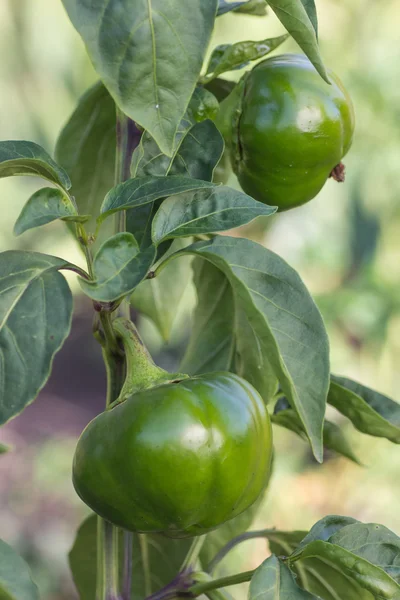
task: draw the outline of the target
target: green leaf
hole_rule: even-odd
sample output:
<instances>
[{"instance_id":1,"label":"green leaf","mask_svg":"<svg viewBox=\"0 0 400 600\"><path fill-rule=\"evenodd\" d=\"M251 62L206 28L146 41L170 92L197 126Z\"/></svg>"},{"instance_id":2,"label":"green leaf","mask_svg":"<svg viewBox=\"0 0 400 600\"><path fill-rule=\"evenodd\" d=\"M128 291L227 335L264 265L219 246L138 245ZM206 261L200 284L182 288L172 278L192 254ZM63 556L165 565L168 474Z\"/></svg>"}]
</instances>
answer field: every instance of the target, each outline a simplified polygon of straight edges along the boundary
<instances>
[{"instance_id":1,"label":"green leaf","mask_svg":"<svg viewBox=\"0 0 400 600\"><path fill-rule=\"evenodd\" d=\"M170 177L142 177L128 180L114 187L105 197L101 210L100 222L110 215L117 211L140 207L146 204L152 203L156 200L173 195L205 188L217 187L209 182L191 179L187 177L179 176Z\"/></svg>"},{"instance_id":2,"label":"green leaf","mask_svg":"<svg viewBox=\"0 0 400 600\"><path fill-rule=\"evenodd\" d=\"M314 541L305 546L299 553L295 553L289 560L290 567L300 564L308 567L308 571L312 570L314 577L307 582L307 589L320 596L325 600L341 599L346 600L400 600L400 587L384 570L377 566L345 549L331 543L322 541Z\"/></svg>"},{"instance_id":3,"label":"green leaf","mask_svg":"<svg viewBox=\"0 0 400 600\"><path fill-rule=\"evenodd\" d=\"M69 334L72 314L72 295L64 277L57 271L70 265L64 260L44 254L18 251L8 251L0 254L0 424L4 423L18 414L33 401L49 377L54 356Z\"/></svg>"},{"instance_id":4,"label":"green leaf","mask_svg":"<svg viewBox=\"0 0 400 600\"><path fill-rule=\"evenodd\" d=\"M214 121L219 111L219 103L214 94L202 86L197 86L193 94L188 109L188 113L194 124L202 122L208 119L209 120Z\"/></svg>"},{"instance_id":5,"label":"green leaf","mask_svg":"<svg viewBox=\"0 0 400 600\"><path fill-rule=\"evenodd\" d=\"M303 562L299 561L291 565L291 570L297 575L299 584L305 589L317 594L325 600L338 600L338 597L332 585L326 581L321 576L315 569L312 561ZM295 531L291 532L283 531L267 531L266 534L271 552L279 556L289 557L299 545L302 540L307 536L307 532L303 531Z\"/></svg>"},{"instance_id":6,"label":"green leaf","mask_svg":"<svg viewBox=\"0 0 400 600\"><path fill-rule=\"evenodd\" d=\"M133 546L133 570L134 574L132 586L131 600L141 600L170 582L177 574L187 554L192 543L192 539L174 540L161 536L132 534ZM93 515L86 519L79 529L72 549L69 555L69 562L75 584L81 600L96 600L96 563L97 517ZM122 549L122 534L121 536L121 551Z\"/></svg>"},{"instance_id":7,"label":"green leaf","mask_svg":"<svg viewBox=\"0 0 400 600\"><path fill-rule=\"evenodd\" d=\"M325 419L323 431L323 444L326 449L334 451L339 454L358 464L361 464L359 460L353 451L346 437L338 425ZM304 429L297 414L290 407L276 412L271 417L272 422L293 432L303 439L306 439Z\"/></svg>"},{"instance_id":8,"label":"green leaf","mask_svg":"<svg viewBox=\"0 0 400 600\"><path fill-rule=\"evenodd\" d=\"M74 582L81 600L96 600L97 553L97 526L98 520L95 515L92 515L85 519L78 529L73 546L68 556L69 560L69 564L72 574Z\"/></svg>"},{"instance_id":9,"label":"green leaf","mask_svg":"<svg viewBox=\"0 0 400 600\"><path fill-rule=\"evenodd\" d=\"M9 447L5 445L0 443L0 455L3 454L7 453L10 449Z\"/></svg>"},{"instance_id":10,"label":"green leaf","mask_svg":"<svg viewBox=\"0 0 400 600\"><path fill-rule=\"evenodd\" d=\"M162 153L158 145L152 136L146 130L143 134L140 143L133 153L131 165L131 172L132 178L136 177L153 176L162 176L168 174L174 161L177 152L182 141L187 133L194 124L186 113L179 125L175 141L173 153L171 158Z\"/></svg>"},{"instance_id":11,"label":"green leaf","mask_svg":"<svg viewBox=\"0 0 400 600\"><path fill-rule=\"evenodd\" d=\"M143 281L136 289L131 297L131 305L141 313L151 319L159 331L164 341L168 341L185 292L191 280L190 258L183 258L180 260L176 260L169 263L163 271L155 278ZM178 239L170 249L170 253L184 247L185 243Z\"/></svg>"},{"instance_id":12,"label":"green leaf","mask_svg":"<svg viewBox=\"0 0 400 600\"><path fill-rule=\"evenodd\" d=\"M206 189L170 197L162 203L152 223L152 238L155 244L167 239L229 230L248 223L259 216L270 216L276 212L276 207L271 207L255 200L244 193L225 186L218 186L213 189Z\"/></svg>"},{"instance_id":13,"label":"green leaf","mask_svg":"<svg viewBox=\"0 0 400 600\"><path fill-rule=\"evenodd\" d=\"M267 9L266 0L250 0L244 4L243 4L235 9L235 13L240 13L252 15L257 16L265 16L267 13Z\"/></svg>"},{"instance_id":14,"label":"green leaf","mask_svg":"<svg viewBox=\"0 0 400 600\"><path fill-rule=\"evenodd\" d=\"M2 600L39 600L39 595L38 588L32 579L29 567L23 559L7 544L0 539L0 596Z\"/></svg>"},{"instance_id":15,"label":"green leaf","mask_svg":"<svg viewBox=\"0 0 400 600\"><path fill-rule=\"evenodd\" d=\"M298 586L294 577L289 568L274 555L265 560L255 572L251 580L248 597L249 600L318 600L317 596L303 590Z\"/></svg>"},{"instance_id":16,"label":"green leaf","mask_svg":"<svg viewBox=\"0 0 400 600\"><path fill-rule=\"evenodd\" d=\"M325 419L324 424L324 445L328 450L332 450L361 466L362 466L362 462L358 458L354 452L347 438L340 427L340 426L335 423Z\"/></svg>"},{"instance_id":17,"label":"green leaf","mask_svg":"<svg viewBox=\"0 0 400 600\"><path fill-rule=\"evenodd\" d=\"M122 111L150 133L164 153L171 156L179 122L184 115L201 70L203 59L209 43L217 10L217 0L186 0L184 4L179 0L172 0L167 3L163 0L98 0L94 3L81 0L62 0L73 24L83 39L94 67Z\"/></svg>"},{"instance_id":18,"label":"green leaf","mask_svg":"<svg viewBox=\"0 0 400 600\"><path fill-rule=\"evenodd\" d=\"M349 379L332 375L330 388L328 398L328 402L344 415L351 420L355 428L363 433L377 437L383 437L397 444L400 444L400 404L381 394L375 391Z\"/></svg>"},{"instance_id":19,"label":"green leaf","mask_svg":"<svg viewBox=\"0 0 400 600\"><path fill-rule=\"evenodd\" d=\"M207 261L196 258L193 262L194 280L197 291L198 302L195 310L190 340L180 366L181 371L193 375L217 371L231 371L234 367L236 340L234 325L235 321L235 313L234 300L232 288L226 276L217 268Z\"/></svg>"},{"instance_id":20,"label":"green leaf","mask_svg":"<svg viewBox=\"0 0 400 600\"><path fill-rule=\"evenodd\" d=\"M239 7L248 3L247 0L240 2L226 2L226 0L219 0L218 7L217 16L220 16L226 13L236 9Z\"/></svg>"},{"instance_id":21,"label":"green leaf","mask_svg":"<svg viewBox=\"0 0 400 600\"><path fill-rule=\"evenodd\" d=\"M268 3L278 18L286 29L292 36L315 67L318 72L325 81L329 84L329 79L322 61L318 45L316 33L312 23L303 3L303 0L268 0Z\"/></svg>"},{"instance_id":22,"label":"green leaf","mask_svg":"<svg viewBox=\"0 0 400 600\"><path fill-rule=\"evenodd\" d=\"M180 369L192 375L223 370L236 372L254 384L266 402L273 396L277 390L278 381L266 354L262 355L262 369L258 368L260 357L258 343L254 343L254 333L251 329L245 313L239 303L235 303L232 287L227 277L220 269L213 266L210 262L196 259L193 264L198 298L191 335Z\"/></svg>"},{"instance_id":23,"label":"green leaf","mask_svg":"<svg viewBox=\"0 0 400 600\"><path fill-rule=\"evenodd\" d=\"M317 12L315 2L315 0L301 0L309 18L313 26L316 33L317 38L318 36L318 23Z\"/></svg>"},{"instance_id":24,"label":"green leaf","mask_svg":"<svg viewBox=\"0 0 400 600\"><path fill-rule=\"evenodd\" d=\"M322 460L322 431L329 380L329 344L322 318L310 295L297 273L276 254L249 240L217 236L209 242L200 242L182 251L202 257L221 270L228 279L234 293L237 326L239 330L236 352L246 368L236 370L256 387L267 402L266 386L271 393L270 368L266 365L271 365L292 407L297 411L305 429L317 460Z\"/></svg>"},{"instance_id":25,"label":"green leaf","mask_svg":"<svg viewBox=\"0 0 400 600\"><path fill-rule=\"evenodd\" d=\"M382 568L386 572L399 584L400 582L400 538L394 533L385 527L376 523L368 524L358 523L356 522L341 529L330 537L329 542L350 551L354 554L367 560L371 563Z\"/></svg>"},{"instance_id":26,"label":"green leaf","mask_svg":"<svg viewBox=\"0 0 400 600\"><path fill-rule=\"evenodd\" d=\"M56 145L56 158L69 174L72 181L72 188L71 192L75 197L80 213L93 216L88 222L88 230L94 233L96 226L96 219L100 211L101 204L107 192L114 186L115 170L116 134L116 113L114 101L102 83L98 82L87 91L80 99L76 108L61 132Z\"/></svg>"},{"instance_id":27,"label":"green leaf","mask_svg":"<svg viewBox=\"0 0 400 600\"><path fill-rule=\"evenodd\" d=\"M82 222L85 217L78 216L76 210L69 197L59 189L55 188L43 188L32 195L22 210L16 222L14 229L15 235L19 235L30 229L46 224L58 219Z\"/></svg>"},{"instance_id":28,"label":"green leaf","mask_svg":"<svg viewBox=\"0 0 400 600\"><path fill-rule=\"evenodd\" d=\"M140 145L135 151L132 162L132 177L141 177L148 175L158 176L165 175L179 175L211 182L215 167L222 155L224 143L222 137L215 125L209 120L191 125L189 120L182 120L179 134L176 139L176 143L173 156L169 158L162 154L154 140L145 132ZM151 245L151 222L161 203L159 200L127 211L126 222L128 231L134 235L142 249Z\"/></svg>"},{"instance_id":29,"label":"green leaf","mask_svg":"<svg viewBox=\"0 0 400 600\"><path fill-rule=\"evenodd\" d=\"M292 556L294 556L310 543L317 541L328 541L335 534L347 526L359 523L356 519L349 517L337 515L330 515L323 518L314 525L306 536L301 540Z\"/></svg>"},{"instance_id":30,"label":"green leaf","mask_svg":"<svg viewBox=\"0 0 400 600\"><path fill-rule=\"evenodd\" d=\"M94 259L93 266L95 281L88 281L80 278L79 282L83 291L92 299L101 302L110 302L118 300L131 293L146 276L155 259L155 248L152 246L141 252L133 235L125 232L116 234L110 238L101 246Z\"/></svg>"},{"instance_id":31,"label":"green leaf","mask_svg":"<svg viewBox=\"0 0 400 600\"><path fill-rule=\"evenodd\" d=\"M46 179L67 190L71 187L71 183L67 174L50 156L43 148L35 143L26 141L2 141L0 144L0 178L5 177L21 175L37 176Z\"/></svg>"},{"instance_id":32,"label":"green leaf","mask_svg":"<svg viewBox=\"0 0 400 600\"><path fill-rule=\"evenodd\" d=\"M251 61L257 60L267 55L288 39L289 35L287 34L278 37L266 39L262 41L245 41L230 45L219 46L214 50L207 68L207 75L211 75L213 79L223 73L244 67Z\"/></svg>"},{"instance_id":33,"label":"green leaf","mask_svg":"<svg viewBox=\"0 0 400 600\"><path fill-rule=\"evenodd\" d=\"M213 178L214 169L220 160L224 150L224 141L219 131L216 126L212 121L207 119L196 124L188 130L177 151L170 169L168 175L183 175L195 179L211 182Z\"/></svg>"}]
</instances>

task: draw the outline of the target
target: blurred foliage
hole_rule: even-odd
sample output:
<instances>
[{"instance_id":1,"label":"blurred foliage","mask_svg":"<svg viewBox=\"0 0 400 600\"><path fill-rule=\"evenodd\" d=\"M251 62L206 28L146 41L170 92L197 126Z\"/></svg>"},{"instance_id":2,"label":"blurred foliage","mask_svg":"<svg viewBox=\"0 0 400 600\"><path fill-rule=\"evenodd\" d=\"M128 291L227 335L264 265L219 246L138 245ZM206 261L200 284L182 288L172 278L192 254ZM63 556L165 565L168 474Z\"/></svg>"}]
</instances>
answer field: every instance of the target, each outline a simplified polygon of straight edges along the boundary
<instances>
[{"instance_id":1,"label":"blurred foliage","mask_svg":"<svg viewBox=\"0 0 400 600\"><path fill-rule=\"evenodd\" d=\"M354 146L346 159L347 179L344 185L329 181L317 199L304 207L245 227L238 233L255 239L282 255L299 272L315 297L327 324L331 340L333 372L354 378L400 400L400 282L400 177L400 88L398 84L400 7L397 0L382 3L365 0L322 0L318 1L320 42L325 62L340 76L354 100L357 122ZM1 0L0 13L0 139L32 139L53 153L56 139L81 94L97 79L78 37L57 0ZM2 441L15 449L0 457L0 535L20 550L31 564L43 598L66 598L74 594L67 566L67 554L77 526L86 511L73 492L69 471L76 435L56 430L27 439L16 429L15 420L2 430ZM356 432L332 411L330 419L344 425L355 451L367 468L361 468L344 459L328 459L321 468L313 462L306 444L289 432L276 428L276 464L270 491L254 526L304 530L325 514L347 514L364 521L380 521L400 534L400 513L396 510L400 488L400 452L386 441L366 438ZM1 181L0 249L27 248L54 253L80 263L82 259L63 223L57 222L14 239L12 227L25 201L40 185L35 179L17 178ZM262 39L282 34L282 27L272 13L265 17L229 14L219 19L210 52L215 45L250 39ZM179 309L169 346L165 346L153 325L142 316L140 322L143 335L160 363L173 370L188 336L188 317L194 301L193 289ZM264 541L253 541L234 551L230 560L222 565L247 569L258 565L268 552ZM85 408L75 404L68 414L80 412L85 423ZM231 589L237 598L243 598L245 585ZM298 52L295 42L288 41L284 52ZM241 74L236 71L226 76L235 81ZM68 278L77 292L74 275ZM70 402L67 395L56 402ZM233 174L228 183L236 185Z\"/></svg>"}]
</instances>

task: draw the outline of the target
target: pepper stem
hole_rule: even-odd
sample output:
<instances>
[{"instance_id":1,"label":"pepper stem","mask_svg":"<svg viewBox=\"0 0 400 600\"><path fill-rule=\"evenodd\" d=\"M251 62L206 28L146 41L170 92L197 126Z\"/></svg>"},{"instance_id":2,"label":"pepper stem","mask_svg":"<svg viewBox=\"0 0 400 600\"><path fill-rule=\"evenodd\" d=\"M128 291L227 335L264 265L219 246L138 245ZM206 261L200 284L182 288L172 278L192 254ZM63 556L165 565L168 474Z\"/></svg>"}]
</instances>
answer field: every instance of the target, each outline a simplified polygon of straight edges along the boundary
<instances>
[{"instance_id":1,"label":"pepper stem","mask_svg":"<svg viewBox=\"0 0 400 600\"><path fill-rule=\"evenodd\" d=\"M134 324L129 319L119 318L113 322L113 327L124 348L126 360L126 376L124 384L118 399L110 406L112 407L124 401L133 394L139 391L165 383L183 379L188 375L178 373L172 374L157 366L154 362L150 354L140 336Z\"/></svg>"}]
</instances>

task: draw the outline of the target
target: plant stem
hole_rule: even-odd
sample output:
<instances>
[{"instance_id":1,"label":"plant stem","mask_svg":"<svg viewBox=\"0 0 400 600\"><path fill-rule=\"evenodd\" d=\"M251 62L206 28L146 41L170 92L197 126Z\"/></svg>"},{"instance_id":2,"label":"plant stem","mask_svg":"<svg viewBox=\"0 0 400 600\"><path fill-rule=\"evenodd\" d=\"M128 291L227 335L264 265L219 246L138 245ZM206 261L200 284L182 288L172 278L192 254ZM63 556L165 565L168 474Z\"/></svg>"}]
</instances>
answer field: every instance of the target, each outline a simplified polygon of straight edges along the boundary
<instances>
[{"instance_id":1,"label":"plant stem","mask_svg":"<svg viewBox=\"0 0 400 600\"><path fill-rule=\"evenodd\" d=\"M241 543L251 539L268 537L268 534L272 533L276 530L270 529L261 530L246 532L234 538L227 543L215 556L211 561L208 566L207 570L210 574L216 567L234 547Z\"/></svg>"},{"instance_id":2,"label":"plant stem","mask_svg":"<svg viewBox=\"0 0 400 600\"><path fill-rule=\"evenodd\" d=\"M255 572L255 570L245 572L234 575L221 578L210 581L199 583L197 583L189 588L189 592L192 597L196 597L208 591L214 590L220 588L238 584L250 581Z\"/></svg>"},{"instance_id":3,"label":"plant stem","mask_svg":"<svg viewBox=\"0 0 400 600\"><path fill-rule=\"evenodd\" d=\"M130 168L133 152L138 145L142 134L136 126L136 124L119 109L117 107L116 112L117 119L116 124L117 141L116 152L115 185L130 179ZM120 211L115 214L116 224L117 231L125 231L126 227L126 211Z\"/></svg>"},{"instance_id":4,"label":"plant stem","mask_svg":"<svg viewBox=\"0 0 400 600\"><path fill-rule=\"evenodd\" d=\"M117 600L118 598L119 577L118 566L118 529L109 522L102 520L102 525L104 533L104 561L105 589L104 600Z\"/></svg>"},{"instance_id":5,"label":"plant stem","mask_svg":"<svg viewBox=\"0 0 400 600\"><path fill-rule=\"evenodd\" d=\"M97 561L96 584L96 600L103 600L106 594L105 587L105 575L104 552L104 529L103 527L104 523L103 518L97 517Z\"/></svg>"},{"instance_id":6,"label":"plant stem","mask_svg":"<svg viewBox=\"0 0 400 600\"><path fill-rule=\"evenodd\" d=\"M126 531L124 533L124 562L123 581L123 585L122 594L123 600L130 600L131 593L132 577L132 564L133 542L133 533Z\"/></svg>"},{"instance_id":7,"label":"plant stem","mask_svg":"<svg viewBox=\"0 0 400 600\"><path fill-rule=\"evenodd\" d=\"M128 117L116 106L116 134L117 138L116 149L115 180L115 186L130 178L130 167L134 150L139 145L142 133L137 127L135 123ZM115 215L115 232L117 233L126 231L126 211L118 211ZM125 299L121 304L118 311L119 316L129 318L130 314L129 302Z\"/></svg>"},{"instance_id":8,"label":"plant stem","mask_svg":"<svg viewBox=\"0 0 400 600\"><path fill-rule=\"evenodd\" d=\"M113 600L118 599L119 583L118 528L98 517L97 552L98 556L97 591L97 600ZM125 359L119 346L113 326L113 315L104 309L99 312L99 319L104 333L103 358L105 363L107 375L107 391L106 404L107 408L118 398L125 381L126 373ZM141 134L132 121L117 108L116 123L117 142L116 149L115 184L119 184L130 177L130 164L133 152L140 140ZM124 533L124 571L123 592L124 600L129 600L130 595L132 572L132 534ZM82 226L79 237L86 257L90 277L94 280L93 261L86 233ZM115 234L126 230L125 218L125 212L119 212L115 222ZM129 317L129 302L123 301L118 309L119 316Z\"/></svg>"},{"instance_id":9,"label":"plant stem","mask_svg":"<svg viewBox=\"0 0 400 600\"><path fill-rule=\"evenodd\" d=\"M202 535L195 538L194 539L187 555L179 571L182 572L194 567L195 564L198 558L203 545L206 539L206 535Z\"/></svg>"}]
</instances>

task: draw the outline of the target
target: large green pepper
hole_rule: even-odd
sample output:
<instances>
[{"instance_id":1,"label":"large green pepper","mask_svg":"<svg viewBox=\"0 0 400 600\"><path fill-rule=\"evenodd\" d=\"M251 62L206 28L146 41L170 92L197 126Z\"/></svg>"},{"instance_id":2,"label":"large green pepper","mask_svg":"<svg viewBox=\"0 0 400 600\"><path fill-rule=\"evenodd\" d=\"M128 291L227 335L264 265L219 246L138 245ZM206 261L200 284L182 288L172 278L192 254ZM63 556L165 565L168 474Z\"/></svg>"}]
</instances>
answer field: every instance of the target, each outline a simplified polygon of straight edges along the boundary
<instances>
[{"instance_id":1,"label":"large green pepper","mask_svg":"<svg viewBox=\"0 0 400 600\"><path fill-rule=\"evenodd\" d=\"M270 420L260 395L248 382L231 373L213 373L153 387L136 393L121 403L96 417L87 427L79 440L74 460L73 477L75 489L84 502L102 517L127 530L142 532L161 532L170 537L179 537L201 535L241 513L257 499L267 484L271 467L272 443Z\"/></svg>"},{"instance_id":2,"label":"large green pepper","mask_svg":"<svg viewBox=\"0 0 400 600\"><path fill-rule=\"evenodd\" d=\"M281 55L261 62L245 76L227 99L222 102L217 122L229 146L232 166L244 191L259 201L276 206L282 211L304 204L316 196L331 174L339 181L343 176L341 161L351 146L354 129L354 113L351 99L338 78L329 71L331 86L324 82L308 59L301 55Z\"/></svg>"}]
</instances>

